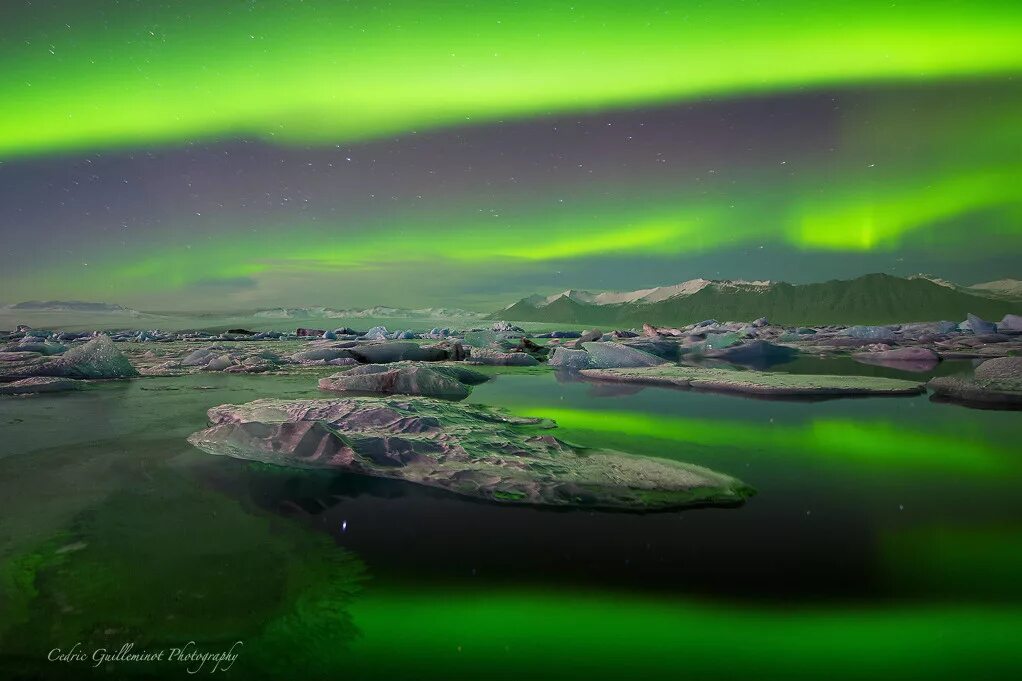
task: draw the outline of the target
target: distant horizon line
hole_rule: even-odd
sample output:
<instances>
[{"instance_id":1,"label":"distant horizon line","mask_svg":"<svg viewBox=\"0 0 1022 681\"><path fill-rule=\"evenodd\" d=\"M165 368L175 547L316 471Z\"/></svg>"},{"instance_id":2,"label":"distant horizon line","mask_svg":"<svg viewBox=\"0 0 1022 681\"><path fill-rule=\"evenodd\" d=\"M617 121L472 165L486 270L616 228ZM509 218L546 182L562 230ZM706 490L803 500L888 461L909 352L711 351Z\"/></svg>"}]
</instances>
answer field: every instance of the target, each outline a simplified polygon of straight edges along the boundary
<instances>
[{"instance_id":1,"label":"distant horizon line","mask_svg":"<svg viewBox=\"0 0 1022 681\"><path fill-rule=\"evenodd\" d=\"M381 308L412 312L439 309L480 314L492 312L490 308L476 310L461 305L449 304L431 304L411 306L376 304L362 306L346 305L292 304L267 304L263 306L230 307L213 309L161 308L142 305L137 307L117 302L52 298L48 300L36 299L19 301L10 303L0 302L0 310L22 313L43 312L87 312L113 314L120 312L156 315L181 315L185 314L202 315L256 313L278 310L313 309L359 312ZM784 284L799 286L840 281L851 281L868 277L881 276L904 280L925 279L939 285L943 282L961 288L971 289L987 284L1006 282L1017 282L1022 285L1022 280L1011 277L1002 277L969 284L959 284L948 279L923 273L902 276L879 272L869 272L854 277L795 283L777 279L733 278L715 278L696 277L669 284L663 284L633 289L590 289L578 287L559 288L546 296L573 291L588 293L629 293L674 287L696 281L774 285ZM100 310L48 309L20 308L16 306L30 304L47 305L102 305L120 309ZM524 297L543 296L538 292Z\"/></svg>"}]
</instances>

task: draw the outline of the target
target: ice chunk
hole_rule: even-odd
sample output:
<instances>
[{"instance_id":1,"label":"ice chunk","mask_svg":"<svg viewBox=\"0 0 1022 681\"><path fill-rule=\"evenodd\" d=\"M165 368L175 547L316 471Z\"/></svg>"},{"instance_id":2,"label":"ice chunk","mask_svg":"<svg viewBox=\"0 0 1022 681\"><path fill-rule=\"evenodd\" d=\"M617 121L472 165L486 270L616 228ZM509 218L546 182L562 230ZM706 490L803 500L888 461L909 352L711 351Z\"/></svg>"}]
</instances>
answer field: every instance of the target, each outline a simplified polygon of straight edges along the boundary
<instances>
[{"instance_id":1,"label":"ice chunk","mask_svg":"<svg viewBox=\"0 0 1022 681\"><path fill-rule=\"evenodd\" d=\"M114 345L109 336L101 335L81 346L73 348L65 353L53 363L59 367L59 375L74 378L116 378L137 376L138 373L123 354Z\"/></svg>"},{"instance_id":2,"label":"ice chunk","mask_svg":"<svg viewBox=\"0 0 1022 681\"><path fill-rule=\"evenodd\" d=\"M575 350L562 347L556 347L548 362L549 365L560 369L574 370L578 370L586 368L591 368L589 353L583 350Z\"/></svg>"},{"instance_id":3,"label":"ice chunk","mask_svg":"<svg viewBox=\"0 0 1022 681\"><path fill-rule=\"evenodd\" d=\"M607 342L583 342L583 347L590 356L590 367L595 368L627 368L656 366L667 363L666 361L652 354L617 343Z\"/></svg>"}]
</instances>

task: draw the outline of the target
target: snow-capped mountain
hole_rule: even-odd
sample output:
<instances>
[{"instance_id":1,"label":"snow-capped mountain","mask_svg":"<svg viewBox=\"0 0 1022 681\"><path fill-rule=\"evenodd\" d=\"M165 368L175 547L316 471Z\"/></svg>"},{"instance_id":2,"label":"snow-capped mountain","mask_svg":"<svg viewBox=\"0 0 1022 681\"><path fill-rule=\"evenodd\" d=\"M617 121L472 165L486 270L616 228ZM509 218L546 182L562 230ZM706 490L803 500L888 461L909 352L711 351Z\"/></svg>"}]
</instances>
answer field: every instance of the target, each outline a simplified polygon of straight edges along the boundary
<instances>
[{"instance_id":1,"label":"snow-capped mountain","mask_svg":"<svg viewBox=\"0 0 1022 681\"><path fill-rule=\"evenodd\" d=\"M966 290L985 295L998 297L1013 300L1022 300L1022 281L1014 279L1003 279L979 284L968 287Z\"/></svg>"},{"instance_id":2,"label":"snow-capped mountain","mask_svg":"<svg viewBox=\"0 0 1022 681\"><path fill-rule=\"evenodd\" d=\"M944 287L959 290L963 288L959 285L942 278L927 274L919 273L921 274L912 275L906 278L912 280L925 280Z\"/></svg>"},{"instance_id":3,"label":"snow-capped mountain","mask_svg":"<svg viewBox=\"0 0 1022 681\"><path fill-rule=\"evenodd\" d=\"M144 314L138 311L114 304L99 302L71 301L25 301L5 306L8 310L24 312L75 312L109 314L116 314L138 316Z\"/></svg>"},{"instance_id":4,"label":"snow-capped mountain","mask_svg":"<svg viewBox=\"0 0 1022 681\"><path fill-rule=\"evenodd\" d=\"M925 276L903 278L882 274L870 274L850 280L839 280L810 284L791 284L783 282L697 279L675 285L635 291L599 293L571 290L548 296L531 296L491 315L494 320L628 326L635 326L643 323L681 325L710 318L747 321L766 316L773 322L787 325L810 324L881 324L902 322L946 320L961 321L970 313L989 319L1000 319L1004 314L1022 314L1022 297L1016 298L1019 282L1008 280L966 288Z\"/></svg>"},{"instance_id":5,"label":"snow-capped mountain","mask_svg":"<svg viewBox=\"0 0 1022 681\"><path fill-rule=\"evenodd\" d=\"M1022 301L1022 281L1008 278L966 286L959 285L943 279L929 275L919 274L908 278L911 279L923 279L942 286L966 293L986 297L993 297L1008 300Z\"/></svg>"},{"instance_id":6,"label":"snow-capped mountain","mask_svg":"<svg viewBox=\"0 0 1022 681\"><path fill-rule=\"evenodd\" d=\"M548 296L531 296L524 300L537 307L544 307L560 299L566 299L579 303L590 305L616 305L625 303L646 304L654 303L695 294L709 286L723 290L743 290L764 288L771 285L770 281L712 280L697 278L673 285L623 292L600 292L596 293L583 290L571 289Z\"/></svg>"}]
</instances>

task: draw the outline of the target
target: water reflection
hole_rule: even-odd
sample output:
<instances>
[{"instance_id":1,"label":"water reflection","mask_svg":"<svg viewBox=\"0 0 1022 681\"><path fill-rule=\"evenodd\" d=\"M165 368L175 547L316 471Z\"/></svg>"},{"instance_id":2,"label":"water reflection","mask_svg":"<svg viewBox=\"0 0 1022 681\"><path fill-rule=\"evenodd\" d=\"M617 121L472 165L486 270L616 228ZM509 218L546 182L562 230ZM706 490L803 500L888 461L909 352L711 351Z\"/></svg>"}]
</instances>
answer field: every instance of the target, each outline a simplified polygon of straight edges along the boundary
<instances>
[{"instance_id":1,"label":"water reflection","mask_svg":"<svg viewBox=\"0 0 1022 681\"><path fill-rule=\"evenodd\" d=\"M0 670L44 677L38 650L58 636L91 638L133 634L163 639L191 633L205 641L246 636L267 653L248 660L276 673L304 672L312 678L600 677L696 675L727 674L795 678L830 665L834 677L905 676L973 678L978 667L996 675L1022 663L1017 634L1022 625L1018 587L1022 465L1011 446L1017 439L1017 414L960 409L917 398L806 403L749 401L730 396L652 388L603 392L596 386L532 369L503 372L475 389L469 400L555 418L571 442L688 461L740 477L760 490L744 507L646 515L564 512L487 504L400 482L286 469L203 455L184 444L184 437L204 426L207 407L263 396L320 397L312 377L203 376L139 381L74 395L5 402L0 488L4 509L0 538ZM840 373L847 364L802 358L784 369ZM933 372L958 372L963 366L945 362ZM898 370L849 363L861 372ZM257 670L239 667L239 678L252 678Z\"/></svg>"}]
</instances>

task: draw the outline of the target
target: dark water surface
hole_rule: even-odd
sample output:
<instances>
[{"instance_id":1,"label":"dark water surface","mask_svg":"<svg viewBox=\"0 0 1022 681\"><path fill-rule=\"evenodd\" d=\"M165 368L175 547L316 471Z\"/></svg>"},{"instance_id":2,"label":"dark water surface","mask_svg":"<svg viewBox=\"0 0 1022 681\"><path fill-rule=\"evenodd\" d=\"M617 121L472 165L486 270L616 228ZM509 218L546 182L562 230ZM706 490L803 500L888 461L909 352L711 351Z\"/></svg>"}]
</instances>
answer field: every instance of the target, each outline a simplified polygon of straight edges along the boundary
<instances>
[{"instance_id":1,"label":"dark water surface","mask_svg":"<svg viewBox=\"0 0 1022 681\"><path fill-rule=\"evenodd\" d=\"M774 401L678 390L596 385L537 369L509 371L476 388L469 400L557 420L563 440L696 463L740 478L759 492L741 508L633 514L497 506L403 483L283 469L202 454L183 439L205 425L205 410L220 403L320 395L310 377L208 375L111 383L83 393L0 401L0 670L35 678L83 678L92 663L45 661L51 648L117 649L125 641L154 650L194 641L208 651L244 642L230 677L431 678L998 678L1022 670L1022 459L1019 412L981 411L932 402L926 397L850 399L812 402ZM103 678L188 676L183 664L112 662L92 673ZM912 377L899 371L820 359L830 371ZM807 361L785 370L821 370ZM962 368L945 362L940 373Z\"/></svg>"}]
</instances>

